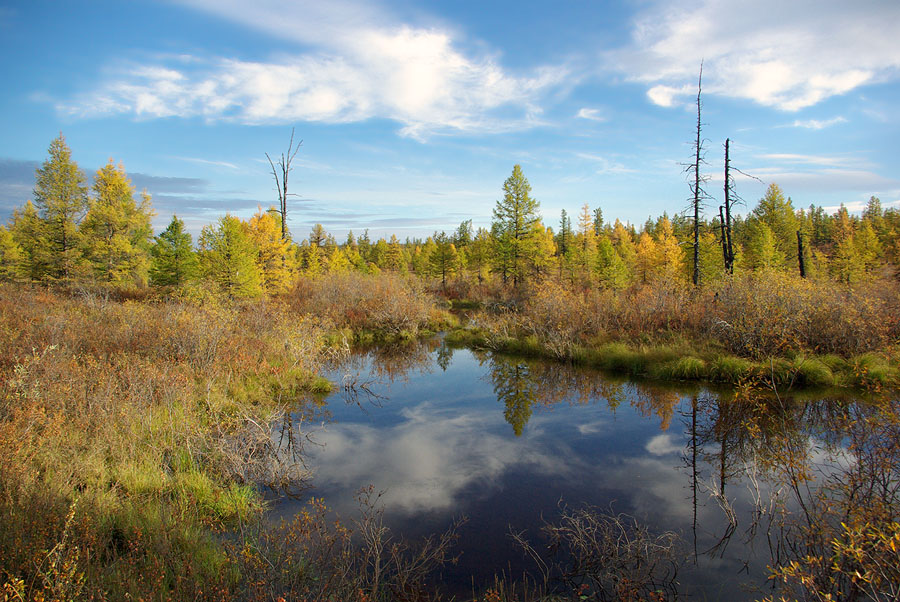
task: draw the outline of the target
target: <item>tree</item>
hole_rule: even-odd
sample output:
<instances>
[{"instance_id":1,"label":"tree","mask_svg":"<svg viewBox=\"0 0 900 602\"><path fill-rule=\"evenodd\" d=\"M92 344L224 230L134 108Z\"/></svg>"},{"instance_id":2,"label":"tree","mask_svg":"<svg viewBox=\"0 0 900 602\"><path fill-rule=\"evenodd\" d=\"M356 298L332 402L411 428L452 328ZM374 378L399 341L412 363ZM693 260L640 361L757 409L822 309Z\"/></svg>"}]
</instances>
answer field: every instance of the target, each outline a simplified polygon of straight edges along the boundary
<instances>
[{"instance_id":1,"label":"tree","mask_svg":"<svg viewBox=\"0 0 900 602\"><path fill-rule=\"evenodd\" d=\"M198 269L198 260L193 248L193 241L190 233L184 231L184 222L173 214L172 220L166 229L154 239L155 243L150 250L151 257L150 278L153 284L159 286L180 286L197 275Z\"/></svg>"},{"instance_id":2,"label":"tree","mask_svg":"<svg viewBox=\"0 0 900 602\"><path fill-rule=\"evenodd\" d=\"M701 166L704 162L703 156L704 152L703 148L701 112L702 105L701 101L702 83L702 62L698 81L698 91L696 101L697 110L696 133L696 140L694 144L694 152L693 163L686 168L693 172L693 182L691 183L693 220L693 261L692 282L694 286L699 286L700 282L700 212L702 202L707 196L701 185L707 180L701 173Z\"/></svg>"},{"instance_id":3,"label":"tree","mask_svg":"<svg viewBox=\"0 0 900 602\"><path fill-rule=\"evenodd\" d=\"M468 270L475 272L479 282L482 282L486 276L491 257L491 251L493 247L493 242L490 232L484 228L480 227L477 231L472 241L466 248L467 264Z\"/></svg>"},{"instance_id":4,"label":"tree","mask_svg":"<svg viewBox=\"0 0 900 602\"><path fill-rule=\"evenodd\" d=\"M785 262L796 262L796 232L800 225L790 199L785 199L783 192L777 184L771 183L768 188L763 198L759 200L757 207L752 211L752 217L765 224L770 229L774 239L776 249Z\"/></svg>"},{"instance_id":5,"label":"tree","mask_svg":"<svg viewBox=\"0 0 900 602\"><path fill-rule=\"evenodd\" d=\"M599 283L604 287L614 289L619 289L623 288L627 285L629 277L627 267L610 240L607 236L601 236L598 241L595 268Z\"/></svg>"},{"instance_id":6,"label":"tree","mask_svg":"<svg viewBox=\"0 0 900 602\"><path fill-rule=\"evenodd\" d=\"M767 223L753 219L747 221L747 242L745 246L745 260L748 267L754 270L780 268L784 263L785 259L783 253L779 250L774 233Z\"/></svg>"},{"instance_id":7,"label":"tree","mask_svg":"<svg viewBox=\"0 0 900 602\"><path fill-rule=\"evenodd\" d=\"M47 276L56 279L69 279L81 257L78 226L87 208L88 202L87 188L84 175L71 157L71 152L61 133L50 145L48 158L36 172L35 184L33 192L35 206L45 225L41 242L47 244Z\"/></svg>"},{"instance_id":8,"label":"tree","mask_svg":"<svg viewBox=\"0 0 900 602\"><path fill-rule=\"evenodd\" d=\"M593 213L594 221L593 219L594 233L598 238L602 234L604 226L604 221L602 209L598 206Z\"/></svg>"},{"instance_id":9,"label":"tree","mask_svg":"<svg viewBox=\"0 0 900 602\"><path fill-rule=\"evenodd\" d=\"M310 231L309 240L310 245L320 247L323 245L327 238L328 234L322 225L317 222Z\"/></svg>"},{"instance_id":10,"label":"tree","mask_svg":"<svg viewBox=\"0 0 900 602\"><path fill-rule=\"evenodd\" d=\"M462 221L453 236L453 242L457 249L462 249L472 242L473 236L473 232L472 219Z\"/></svg>"},{"instance_id":11,"label":"tree","mask_svg":"<svg viewBox=\"0 0 900 602\"><path fill-rule=\"evenodd\" d=\"M594 223L594 219L586 202L583 206L579 219L578 231L575 238L574 251L574 263L581 268L582 277L585 281L589 280L591 270L595 262L596 244L596 237Z\"/></svg>"},{"instance_id":12,"label":"tree","mask_svg":"<svg viewBox=\"0 0 900 602\"><path fill-rule=\"evenodd\" d=\"M524 279L529 255L529 248L534 231L533 226L537 221L538 202L530 197L531 187L524 175L521 166L516 163L511 175L503 184L504 198L497 202L493 214L494 219L492 225L497 241L500 269L505 279L511 276L516 287Z\"/></svg>"},{"instance_id":13,"label":"tree","mask_svg":"<svg viewBox=\"0 0 900 602\"><path fill-rule=\"evenodd\" d=\"M293 139L294 137L294 129L293 127L287 152L282 154L280 160L277 165L273 162L270 156L266 153L276 184L276 189L279 201L279 207L278 212L281 218L281 237L286 240L288 236L286 223L287 205L287 196L297 196L288 193L288 180L289 174L292 170L292 162L302 145L302 140L294 147Z\"/></svg>"},{"instance_id":14,"label":"tree","mask_svg":"<svg viewBox=\"0 0 900 602\"><path fill-rule=\"evenodd\" d=\"M403 256L402 248L398 239L393 233L382 258L382 267L395 271L400 271L407 272L406 263Z\"/></svg>"},{"instance_id":15,"label":"tree","mask_svg":"<svg viewBox=\"0 0 900 602\"><path fill-rule=\"evenodd\" d=\"M454 245L444 231L439 234L435 233L433 237L435 247L428 256L429 270L432 275L441 277L442 287L446 289L446 282L447 276L456 273L458 266L458 254Z\"/></svg>"},{"instance_id":16,"label":"tree","mask_svg":"<svg viewBox=\"0 0 900 602\"><path fill-rule=\"evenodd\" d=\"M643 231L638 239L635 251L635 275L639 278L641 283L647 283L655 274L657 270L659 252L657 243L648 232Z\"/></svg>"},{"instance_id":17,"label":"tree","mask_svg":"<svg viewBox=\"0 0 900 602\"><path fill-rule=\"evenodd\" d=\"M236 217L227 214L219 219L215 227L209 225L204 227L199 238L199 259L202 274L216 283L229 297L256 297L262 294L261 277L257 262L258 250L246 232L242 222Z\"/></svg>"},{"instance_id":18,"label":"tree","mask_svg":"<svg viewBox=\"0 0 900 602\"><path fill-rule=\"evenodd\" d=\"M561 209L560 228L556 238L558 253L561 258L566 257L570 249L573 238L573 232L571 226L571 221L567 214L566 209Z\"/></svg>"},{"instance_id":19,"label":"tree","mask_svg":"<svg viewBox=\"0 0 900 602\"><path fill-rule=\"evenodd\" d=\"M287 291L292 284L295 264L295 255L291 250L291 244L289 240L281 237L279 225L273 216L273 212L263 212L260 207L257 212L244 226L247 234L257 251L256 262L260 274L262 288L268 294L275 294Z\"/></svg>"},{"instance_id":20,"label":"tree","mask_svg":"<svg viewBox=\"0 0 900 602\"><path fill-rule=\"evenodd\" d=\"M9 228L14 244L18 249L20 256L18 271L21 277L31 281L41 280L47 272L48 266L48 246L45 241L44 236L45 222L41 220L36 209L31 201L27 201L23 207L14 211Z\"/></svg>"},{"instance_id":21,"label":"tree","mask_svg":"<svg viewBox=\"0 0 900 602\"><path fill-rule=\"evenodd\" d=\"M674 233L671 222L664 215L657 229L658 255L658 262L657 275L662 277L667 281L672 281L678 278L681 274L684 260L684 254Z\"/></svg>"},{"instance_id":22,"label":"tree","mask_svg":"<svg viewBox=\"0 0 900 602\"><path fill-rule=\"evenodd\" d=\"M18 280L21 274L21 270L23 254L11 231L6 226L0 226L0 281L13 281Z\"/></svg>"},{"instance_id":23,"label":"tree","mask_svg":"<svg viewBox=\"0 0 900 602\"><path fill-rule=\"evenodd\" d=\"M111 160L97 172L92 189L94 194L88 212L81 225L85 254L96 276L108 283L120 285L131 283L146 285L148 275L150 242L152 233L150 219L153 214L149 194L142 192L140 205L134 201L134 189L121 164L117 166Z\"/></svg>"}]
</instances>

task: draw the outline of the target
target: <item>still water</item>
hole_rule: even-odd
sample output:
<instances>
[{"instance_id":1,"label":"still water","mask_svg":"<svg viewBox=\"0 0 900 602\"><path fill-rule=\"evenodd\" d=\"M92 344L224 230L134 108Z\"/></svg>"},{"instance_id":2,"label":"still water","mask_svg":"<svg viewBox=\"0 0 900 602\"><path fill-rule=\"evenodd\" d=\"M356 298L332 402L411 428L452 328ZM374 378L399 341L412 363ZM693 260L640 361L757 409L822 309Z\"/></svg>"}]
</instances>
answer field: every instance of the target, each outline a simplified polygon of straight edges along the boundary
<instances>
[{"instance_id":1,"label":"still water","mask_svg":"<svg viewBox=\"0 0 900 602\"><path fill-rule=\"evenodd\" d=\"M765 537L750 538L743 517L752 514L754 496L767 494L765 479L749 479L739 450L753 444L737 431L741 417L727 418L730 392L616 380L592 370L450 348L437 340L411 347L375 350L356 356L329 375L344 387L326 399L327 420L317 429L307 422L302 426L316 444L306 446L307 463L314 471L310 496L323 498L330 509L349 522L358 512L355 492L370 485L383 494L386 522L396 535L414 539L445 530L455 518L466 517L455 548L460 560L440 575L444 590L463 598L487 588L499 574L515 578L535 567L509 537L510 531L525 531L535 544L541 544L540 525L558 519L562 508L596 507L600 511L629 514L656 533L672 530L680 536L679 551L686 560L677 575L679 598L719 600L755 599L766 595L770 551ZM730 538L726 513L710 494L725 489L739 522ZM302 502L285 500L275 509L282 517L297 511Z\"/></svg>"}]
</instances>

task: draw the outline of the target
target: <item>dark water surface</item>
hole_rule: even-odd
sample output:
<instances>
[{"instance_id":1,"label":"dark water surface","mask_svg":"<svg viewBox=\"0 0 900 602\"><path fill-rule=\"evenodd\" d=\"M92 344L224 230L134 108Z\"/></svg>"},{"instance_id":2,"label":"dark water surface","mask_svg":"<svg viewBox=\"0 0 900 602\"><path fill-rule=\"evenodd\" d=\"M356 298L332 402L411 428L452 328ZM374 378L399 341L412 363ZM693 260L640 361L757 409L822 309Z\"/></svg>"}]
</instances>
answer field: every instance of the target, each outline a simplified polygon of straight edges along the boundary
<instances>
[{"instance_id":1,"label":"dark water surface","mask_svg":"<svg viewBox=\"0 0 900 602\"><path fill-rule=\"evenodd\" d=\"M739 600L765 596L770 556L765 536L749 541L741 521L733 537L714 553L705 555L725 534L729 522L709 492L724 487L739 517L750 514L754 490L739 456L741 435L728 428L741 423L741 417L729 418L723 408L731 393L612 380L597 372L554 363L450 349L435 341L415 347L375 351L357 357L330 376L349 387L327 398L331 419L312 437L318 445L306 447L314 473L311 496L319 497L342 518L351 520L358 513L355 492L369 485L383 492L386 522L395 533L412 539L445 530L455 518L466 516L455 550L461 554L458 564L445 568L441 578L445 590L464 598L489 586L500 572L515 577L535 567L509 537L510 530L527 531L538 544L541 522L557 520L561 507L597 506L600 510L632 515L656 533L672 530L681 536L680 551L688 558L678 574L679 591L686 599ZM301 502L285 500L275 510L281 517L296 512Z\"/></svg>"}]
</instances>

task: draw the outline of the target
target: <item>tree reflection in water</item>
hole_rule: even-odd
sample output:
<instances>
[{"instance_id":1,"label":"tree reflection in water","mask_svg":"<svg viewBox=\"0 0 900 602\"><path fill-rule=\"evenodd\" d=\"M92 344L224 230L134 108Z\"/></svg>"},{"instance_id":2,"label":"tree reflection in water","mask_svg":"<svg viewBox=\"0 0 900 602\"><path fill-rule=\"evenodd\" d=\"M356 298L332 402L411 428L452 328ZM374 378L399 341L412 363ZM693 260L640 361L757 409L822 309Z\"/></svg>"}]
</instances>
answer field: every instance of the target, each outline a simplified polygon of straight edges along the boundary
<instances>
[{"instance_id":1,"label":"tree reflection in water","mask_svg":"<svg viewBox=\"0 0 900 602\"><path fill-rule=\"evenodd\" d=\"M738 549L731 548L729 557L749 555L768 549L763 563L773 567L779 594L805 599L863 599L896 599L900 580L900 424L897 396L863 400L839 396L807 398L796 394L742 387L716 391L694 386L677 388L653 383L613 380L595 371L558 363L466 351L480 365L515 437L522 436L536 413L551 411L561 403L570 406L604 404L612 414L626 405L645 418L653 418L669 442L683 441L688 493L667 491L671 497L685 496L694 508L684 532L691 528L693 557L724 558L731 542L740 541ZM435 371L446 372L455 358L452 349L436 340L415 345L374 349L345 368L388 383ZM672 427L674 416L681 416L682 434Z\"/></svg>"}]
</instances>

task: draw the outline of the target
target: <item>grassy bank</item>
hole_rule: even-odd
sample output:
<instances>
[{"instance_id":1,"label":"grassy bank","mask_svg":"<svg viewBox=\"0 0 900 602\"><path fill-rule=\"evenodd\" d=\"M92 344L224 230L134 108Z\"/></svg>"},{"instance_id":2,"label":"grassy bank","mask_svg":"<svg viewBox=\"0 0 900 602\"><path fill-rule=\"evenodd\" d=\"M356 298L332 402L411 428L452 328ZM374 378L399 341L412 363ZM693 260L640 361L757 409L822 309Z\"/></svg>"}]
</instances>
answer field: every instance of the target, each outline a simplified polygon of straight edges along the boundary
<instances>
[{"instance_id":1,"label":"grassy bank","mask_svg":"<svg viewBox=\"0 0 900 602\"><path fill-rule=\"evenodd\" d=\"M860 389L895 387L900 383L900 317L900 289L895 282L883 281L852 289L772 273L738 278L699 289L663 282L638 286L624 291L577 290L546 280L505 298L468 299L465 305L478 307L465 327L457 328L447 336L450 343L517 354L572 361L619 373L668 380L698 380L730 384L755 381L780 387L844 387Z\"/></svg>"},{"instance_id":2,"label":"grassy bank","mask_svg":"<svg viewBox=\"0 0 900 602\"><path fill-rule=\"evenodd\" d=\"M296 493L309 475L301 460L303 435L286 420L286 413L315 412L314 393L327 393L333 385L318 374L325 364L342 359L352 341L407 339L444 326L449 315L436 309L432 298L407 279L351 277L301 282L292 294L271 300L234 301L201 284L173 290L151 291L0 285L0 334L5 348L0 360L0 584L4 600L157 600L398 599L425 599L425 580L434 567L447 560L453 531L414 547L392 537L382 523L377 500L365 495L358 519L346 525L334 524L317 501L284 525L272 526L266 521L262 487ZM287 423L291 437L272 438Z\"/></svg>"}]
</instances>

